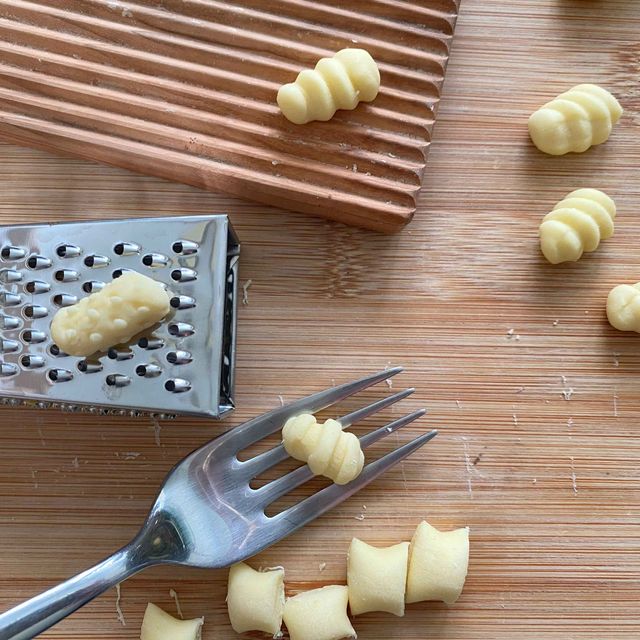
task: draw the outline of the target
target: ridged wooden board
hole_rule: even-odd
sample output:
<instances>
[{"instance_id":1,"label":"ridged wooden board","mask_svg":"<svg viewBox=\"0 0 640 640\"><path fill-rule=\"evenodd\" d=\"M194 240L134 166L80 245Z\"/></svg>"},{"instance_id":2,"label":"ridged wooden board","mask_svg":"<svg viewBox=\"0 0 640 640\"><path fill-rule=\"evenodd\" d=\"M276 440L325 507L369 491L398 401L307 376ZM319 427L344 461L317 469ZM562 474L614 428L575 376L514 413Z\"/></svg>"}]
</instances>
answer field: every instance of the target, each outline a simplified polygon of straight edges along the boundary
<instances>
[{"instance_id":1,"label":"ridged wooden board","mask_svg":"<svg viewBox=\"0 0 640 640\"><path fill-rule=\"evenodd\" d=\"M120 546L135 533L166 471L181 457L222 430L287 400L395 363L405 364L407 372L366 399L415 385L415 395L384 415L386 420L426 405L427 418L375 447L372 457L435 425L441 434L420 453L343 505L253 560L256 566L285 565L289 593L345 581L345 554L352 535L381 546L407 539L423 516L441 528L471 526L471 570L461 599L453 608L437 603L409 605L404 618L369 613L354 620L359 640L637 640L640 636L640 419L640 336L616 332L605 322L604 303L609 289L617 283L640 281L640 146L640 4L635 0L464 0L423 193L413 224L391 238L302 215L294 215L126 171L12 146L0 146L0 219L3 223L228 211L242 240L241 283L247 285L248 305L239 305L238 411L223 424L184 419L157 427L153 422L0 408L0 611L83 569ZM204 640L234 640L225 609L226 572L164 567L140 574L122 585L120 602L126 625L118 623L113 589L44 636L53 640L135 640L148 599L176 613L170 589L177 591L185 616L205 615ZM620 99L626 111L607 144L583 154L554 159L536 152L528 140L525 121L533 109L560 91L585 80L605 85ZM537 234L539 221L564 194L583 185L601 188L616 199L616 234L576 264L553 267L540 258Z\"/></svg>"},{"instance_id":2,"label":"ridged wooden board","mask_svg":"<svg viewBox=\"0 0 640 640\"><path fill-rule=\"evenodd\" d=\"M386 232L395 232L412 219L423 175L457 12L458 0L356 0L351 2L300 0L162 0L0 0L0 137L18 143L98 161L265 203ZM382 73L382 88L375 102L338 115L330 122L296 126L282 116L274 100L279 86L294 80L299 70L344 47L364 47L375 57Z\"/></svg>"}]
</instances>

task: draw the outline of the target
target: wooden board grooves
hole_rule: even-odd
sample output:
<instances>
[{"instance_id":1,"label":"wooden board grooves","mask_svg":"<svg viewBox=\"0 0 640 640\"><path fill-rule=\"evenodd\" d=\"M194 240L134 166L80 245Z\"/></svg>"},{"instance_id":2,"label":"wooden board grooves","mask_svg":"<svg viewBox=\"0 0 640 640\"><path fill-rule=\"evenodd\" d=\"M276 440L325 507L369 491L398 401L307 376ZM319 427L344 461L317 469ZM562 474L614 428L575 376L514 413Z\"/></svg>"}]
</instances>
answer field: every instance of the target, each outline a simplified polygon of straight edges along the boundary
<instances>
[{"instance_id":1,"label":"wooden board grooves","mask_svg":"<svg viewBox=\"0 0 640 640\"><path fill-rule=\"evenodd\" d=\"M0 0L0 135L8 140L92 159L210 189L223 190L252 199L387 232L395 231L411 219L422 177L457 11L456 0L424 0L414 3L385 0L352 3L346 7L337 2L312 3L305 0L279 0L267 4L254 0L229 3L209 0L119 2L115 0L56 0L50 1ZM298 70L347 45L367 48L380 63L382 89L376 101L350 112L341 112L330 122L297 127L283 119L274 101L278 86L294 78Z\"/></svg>"}]
</instances>

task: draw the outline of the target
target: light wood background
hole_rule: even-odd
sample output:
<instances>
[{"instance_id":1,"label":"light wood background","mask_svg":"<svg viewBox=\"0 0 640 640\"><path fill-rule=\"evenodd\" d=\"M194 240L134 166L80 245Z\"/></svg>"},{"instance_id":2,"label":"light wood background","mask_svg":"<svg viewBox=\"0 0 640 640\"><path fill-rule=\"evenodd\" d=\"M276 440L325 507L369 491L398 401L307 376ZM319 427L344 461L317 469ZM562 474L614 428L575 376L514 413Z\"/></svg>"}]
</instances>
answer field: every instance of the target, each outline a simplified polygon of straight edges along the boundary
<instances>
[{"instance_id":1,"label":"light wood background","mask_svg":"<svg viewBox=\"0 0 640 640\"><path fill-rule=\"evenodd\" d=\"M442 431L433 443L355 498L256 559L256 565L284 564L291 592L345 580L345 553L352 535L381 545L408 538L423 516L439 527L472 526L470 574L461 600L451 608L438 604L409 605L405 619L371 613L355 620L360 639L614 640L640 637L640 544L639 336L617 333L606 324L603 304L612 285L640 280L639 242L640 6L635 0L464 0L419 212L412 224L398 236L386 237L205 193L188 187L10 146L1 147L0 216L3 223L228 210L244 243L241 276L251 282L247 305L240 308L238 368L238 411L224 424L179 420L156 429L151 422L4 409L0 411L0 608L4 609L82 569L117 548L134 534L165 472L188 451L225 429L280 402L394 363L408 368L393 384L419 387L414 397L388 416L425 405L431 415L378 451L434 425ZM121 606L127 626L118 623L113 590L52 630L46 637L72 639L136 638L148 599L176 613L169 589L177 591L185 616L206 615L205 640L234 637L225 616L225 572L165 568L151 570L123 583ZM607 144L579 156L552 158L541 155L527 142L526 117L542 101L584 80L603 84L618 96L627 111ZM538 220L567 192L582 185L602 188L615 198L619 208L615 237L577 264L553 267L542 262L537 245Z\"/></svg>"}]
</instances>

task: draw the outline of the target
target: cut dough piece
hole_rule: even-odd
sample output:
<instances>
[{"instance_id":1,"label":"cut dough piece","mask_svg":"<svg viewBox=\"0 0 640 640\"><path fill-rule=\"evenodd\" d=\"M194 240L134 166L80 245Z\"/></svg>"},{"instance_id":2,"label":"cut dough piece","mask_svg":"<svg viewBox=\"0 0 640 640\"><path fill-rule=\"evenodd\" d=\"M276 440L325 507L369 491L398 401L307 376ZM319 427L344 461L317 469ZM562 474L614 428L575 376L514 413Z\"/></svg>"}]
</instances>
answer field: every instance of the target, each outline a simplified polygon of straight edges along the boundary
<instances>
[{"instance_id":1,"label":"cut dough piece","mask_svg":"<svg viewBox=\"0 0 640 640\"><path fill-rule=\"evenodd\" d=\"M351 613L357 615L372 611L382 611L391 613L397 616L404 616L404 611L409 543L404 542L384 548L373 547L354 537L349 548L348 559L347 578L349 593L349 602Z\"/></svg>"},{"instance_id":2,"label":"cut dough piece","mask_svg":"<svg viewBox=\"0 0 640 640\"><path fill-rule=\"evenodd\" d=\"M277 93L277 102L284 116L294 124L304 124L314 120L326 121L332 118L337 109L354 109L360 101L371 102L378 94L380 83L380 75L376 63L365 49L348 48L337 52L332 58L322 58L316 65L314 70L306 69L300 72L295 82L283 85Z\"/></svg>"},{"instance_id":3,"label":"cut dough piece","mask_svg":"<svg viewBox=\"0 0 640 640\"><path fill-rule=\"evenodd\" d=\"M608 295L606 309L607 317L610 324L615 328L621 331L632 331L640 333L640 282L633 285L623 284L613 288Z\"/></svg>"},{"instance_id":4,"label":"cut dough piece","mask_svg":"<svg viewBox=\"0 0 640 640\"><path fill-rule=\"evenodd\" d=\"M614 126L620 118L623 110L619 103L613 95L601 87L591 84L582 84L574 87L543 106L530 116L528 126L531 139L539 150L552 155L563 155L569 152L584 152L593 145L601 144L607 140Z\"/></svg>"},{"instance_id":5,"label":"cut dough piece","mask_svg":"<svg viewBox=\"0 0 640 640\"><path fill-rule=\"evenodd\" d=\"M467 573L469 557L469 528L467 527L448 532L441 532L423 520L418 526L411 541L407 582L406 602L410 603L428 600L440 600L452 605L459 597L463 587Z\"/></svg>"},{"instance_id":6,"label":"cut dough piece","mask_svg":"<svg viewBox=\"0 0 640 640\"><path fill-rule=\"evenodd\" d=\"M201 636L201 629L204 622L204 618L197 618L189 620L178 620L167 613L153 603L148 603L143 619L140 635L140 640L199 640Z\"/></svg>"},{"instance_id":7,"label":"cut dough piece","mask_svg":"<svg viewBox=\"0 0 640 640\"><path fill-rule=\"evenodd\" d=\"M127 272L105 286L102 290L84 298L74 305L62 308L55 314L51 324L51 334L54 341L63 352L75 356L88 356L96 352L105 350L114 345L127 342L135 335L159 321L170 311L170 299L163 284L136 272Z\"/></svg>"},{"instance_id":8,"label":"cut dough piece","mask_svg":"<svg viewBox=\"0 0 640 640\"><path fill-rule=\"evenodd\" d=\"M333 585L301 593L287 600L284 609L284 621L290 636L290 640L340 640L344 638L355 638L356 634L347 615L348 590L346 586Z\"/></svg>"},{"instance_id":9,"label":"cut dough piece","mask_svg":"<svg viewBox=\"0 0 640 640\"><path fill-rule=\"evenodd\" d=\"M547 260L553 264L569 261L577 261L584 252L594 251L599 245L601 240L611 237L614 232L614 220L616 216L616 205L611 198L599 190L586 188L574 191L556 205L553 210L544 217L539 229L542 252Z\"/></svg>"},{"instance_id":10,"label":"cut dough piece","mask_svg":"<svg viewBox=\"0 0 640 640\"><path fill-rule=\"evenodd\" d=\"M240 562L231 567L229 573L227 601L228 612L232 627L238 634L247 631L262 631L275 635L279 633L281 627L285 600L284 589L284 568L276 568L262 572L255 570L244 563Z\"/></svg>"},{"instance_id":11,"label":"cut dough piece","mask_svg":"<svg viewBox=\"0 0 640 640\"><path fill-rule=\"evenodd\" d=\"M312 472L316 475L323 475L333 480L337 484L345 484L356 478L362 470L364 463L364 456L358 438L352 433L343 431L340 423L335 420L329 419L323 424L318 424L315 417L310 414L302 414L291 418L287 421L282 430L283 444L288 454L300 461L307 462Z\"/></svg>"}]
</instances>

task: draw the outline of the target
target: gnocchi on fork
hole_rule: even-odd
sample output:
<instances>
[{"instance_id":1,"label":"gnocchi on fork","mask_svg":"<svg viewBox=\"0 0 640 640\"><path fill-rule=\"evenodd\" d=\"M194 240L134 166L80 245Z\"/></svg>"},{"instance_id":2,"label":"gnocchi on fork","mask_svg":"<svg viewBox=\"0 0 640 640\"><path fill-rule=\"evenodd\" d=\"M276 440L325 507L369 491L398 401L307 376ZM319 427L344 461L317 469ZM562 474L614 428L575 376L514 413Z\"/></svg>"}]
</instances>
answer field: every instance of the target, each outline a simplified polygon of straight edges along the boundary
<instances>
[{"instance_id":1,"label":"gnocchi on fork","mask_svg":"<svg viewBox=\"0 0 640 640\"><path fill-rule=\"evenodd\" d=\"M312 478L314 474L306 464L256 489L249 486L252 480L288 457L282 444L247 460L238 460L238 453L267 436L280 430L288 419L301 413L315 413L371 386L389 379L403 370L397 367L328 389L273 410L238 426L193 452L176 465L166 478L143 526L134 540L100 563L59 585L0 615L0 640L27 640L47 629L108 589L145 568L164 563L206 568L225 567L252 556L280 540L340 503L425 444L438 433L434 430L424 433L365 466L360 475L347 485L332 484L273 516L267 516L265 510L275 501ZM346 428L409 396L415 389L408 389L383 398L337 419ZM408 414L360 437L360 445L364 448L420 418L426 412L421 409Z\"/></svg>"}]
</instances>

